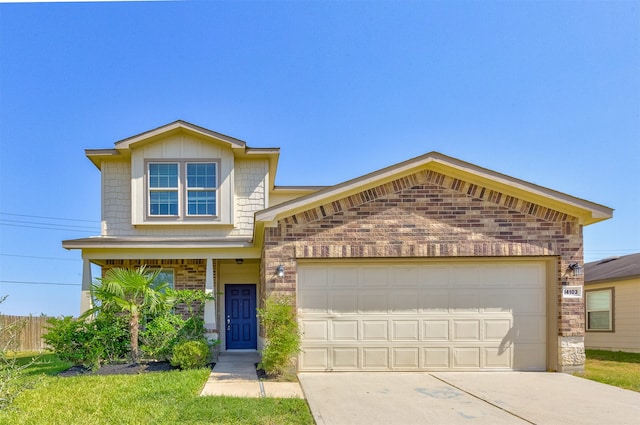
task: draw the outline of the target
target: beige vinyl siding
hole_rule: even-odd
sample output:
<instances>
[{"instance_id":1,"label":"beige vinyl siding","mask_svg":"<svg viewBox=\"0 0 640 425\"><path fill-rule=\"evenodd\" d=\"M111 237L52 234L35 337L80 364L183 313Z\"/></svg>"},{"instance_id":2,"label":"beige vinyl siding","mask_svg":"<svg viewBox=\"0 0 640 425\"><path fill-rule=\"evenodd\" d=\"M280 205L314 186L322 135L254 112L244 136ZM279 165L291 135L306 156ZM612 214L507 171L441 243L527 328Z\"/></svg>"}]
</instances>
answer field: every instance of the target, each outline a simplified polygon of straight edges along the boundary
<instances>
[{"instance_id":1,"label":"beige vinyl siding","mask_svg":"<svg viewBox=\"0 0 640 425\"><path fill-rule=\"evenodd\" d=\"M614 332L598 331L587 331L585 334L585 347L589 349L598 349L614 351L640 352L640 279L630 279L616 282L611 281L592 285L586 285L584 290L589 291L610 288L615 288L614 293L614 301L613 305L614 313L613 322Z\"/></svg>"}]
</instances>

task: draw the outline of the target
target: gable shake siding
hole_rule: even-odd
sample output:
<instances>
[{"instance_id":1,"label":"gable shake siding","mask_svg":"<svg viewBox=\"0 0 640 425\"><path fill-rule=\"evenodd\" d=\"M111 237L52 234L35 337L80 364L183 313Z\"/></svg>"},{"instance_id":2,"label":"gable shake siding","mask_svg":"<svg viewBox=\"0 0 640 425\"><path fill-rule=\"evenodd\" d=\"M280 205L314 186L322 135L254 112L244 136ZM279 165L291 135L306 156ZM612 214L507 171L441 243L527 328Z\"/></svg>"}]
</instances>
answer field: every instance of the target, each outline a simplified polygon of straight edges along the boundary
<instances>
[{"instance_id":1,"label":"gable shake siding","mask_svg":"<svg viewBox=\"0 0 640 425\"><path fill-rule=\"evenodd\" d=\"M561 286L563 281L573 285L583 285L582 277L575 278L564 274L570 262L582 259L582 227L575 217L477 185L432 171L423 171L282 219L276 227L266 229L263 253L264 277L262 291L296 295L296 259L397 258L500 257L537 256L557 256L558 335L562 337L582 337L584 333L584 306L581 299L561 299ZM570 351L570 355L563 355L562 364L582 364L584 353ZM275 278L271 272L280 264L286 266L284 279Z\"/></svg>"}]
</instances>

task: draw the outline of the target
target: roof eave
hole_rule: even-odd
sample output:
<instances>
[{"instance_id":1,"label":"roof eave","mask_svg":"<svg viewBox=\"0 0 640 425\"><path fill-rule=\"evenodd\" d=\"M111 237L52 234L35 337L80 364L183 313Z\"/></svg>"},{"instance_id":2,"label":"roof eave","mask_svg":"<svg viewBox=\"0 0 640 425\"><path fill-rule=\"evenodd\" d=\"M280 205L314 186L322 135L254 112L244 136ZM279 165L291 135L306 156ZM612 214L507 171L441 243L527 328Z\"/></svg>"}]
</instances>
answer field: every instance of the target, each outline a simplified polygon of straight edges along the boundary
<instances>
[{"instance_id":1,"label":"roof eave","mask_svg":"<svg viewBox=\"0 0 640 425\"><path fill-rule=\"evenodd\" d=\"M251 238L221 239L193 238L189 239L179 238L167 238L163 239L153 238L126 238L104 237L92 237L82 239L66 240L62 242L62 247L69 250L74 249L90 249L103 248L126 249L155 249L178 248L182 249L197 248L205 248L209 249L222 248L252 248Z\"/></svg>"},{"instance_id":2,"label":"roof eave","mask_svg":"<svg viewBox=\"0 0 640 425\"><path fill-rule=\"evenodd\" d=\"M227 143L234 149L245 149L247 144L243 141L190 123L182 120L178 120L173 122L151 130L126 138L115 143L116 149L130 149L135 146L143 143L147 143L151 142L157 138L165 136L172 133L181 131L188 132L201 136L218 140Z\"/></svg>"},{"instance_id":3,"label":"roof eave","mask_svg":"<svg viewBox=\"0 0 640 425\"><path fill-rule=\"evenodd\" d=\"M431 152L426 154L382 169L299 198L275 206L264 210L256 214L256 220L271 222L288 215L307 209L312 208L335 199L353 194L372 186L381 184L410 174L422 169L428 168L485 185L503 191L509 192L515 196L532 199L579 218L582 224L586 225L611 218L614 211L607 207L499 173L435 152Z\"/></svg>"}]
</instances>

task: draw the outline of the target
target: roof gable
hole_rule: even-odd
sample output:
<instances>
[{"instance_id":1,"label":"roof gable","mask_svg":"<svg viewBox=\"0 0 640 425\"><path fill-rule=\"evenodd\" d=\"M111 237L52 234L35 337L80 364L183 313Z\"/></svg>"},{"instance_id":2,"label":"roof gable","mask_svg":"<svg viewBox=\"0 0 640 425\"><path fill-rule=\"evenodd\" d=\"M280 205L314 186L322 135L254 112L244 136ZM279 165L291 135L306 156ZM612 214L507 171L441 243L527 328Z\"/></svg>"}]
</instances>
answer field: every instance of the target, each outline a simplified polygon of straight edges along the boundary
<instances>
[{"instance_id":1,"label":"roof gable","mask_svg":"<svg viewBox=\"0 0 640 425\"><path fill-rule=\"evenodd\" d=\"M116 150L122 150L131 149L141 144L149 143L165 137L169 135L182 132L195 135L209 140L228 145L231 149L243 149L247 146L244 141L200 127L182 120L178 120L165 125L119 141L115 143Z\"/></svg>"},{"instance_id":2,"label":"roof gable","mask_svg":"<svg viewBox=\"0 0 640 425\"><path fill-rule=\"evenodd\" d=\"M613 209L543 187L489 170L436 152L432 152L324 189L317 192L264 210L256 214L256 220L268 222L277 220L317 206L343 198L415 173L419 171L431 170L453 178L496 191L500 193L576 217L585 225L612 218Z\"/></svg>"}]
</instances>

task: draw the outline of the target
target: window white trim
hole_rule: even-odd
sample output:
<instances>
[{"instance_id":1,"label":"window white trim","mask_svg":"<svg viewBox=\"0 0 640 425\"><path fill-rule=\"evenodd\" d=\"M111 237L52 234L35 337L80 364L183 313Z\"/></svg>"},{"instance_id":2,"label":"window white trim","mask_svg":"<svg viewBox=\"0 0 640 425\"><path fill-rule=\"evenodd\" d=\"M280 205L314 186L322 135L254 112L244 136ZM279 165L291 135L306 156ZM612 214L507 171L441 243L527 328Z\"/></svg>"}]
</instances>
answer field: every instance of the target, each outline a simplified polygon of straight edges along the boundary
<instances>
[{"instance_id":1,"label":"window white trim","mask_svg":"<svg viewBox=\"0 0 640 425\"><path fill-rule=\"evenodd\" d=\"M585 325L586 331L593 332L614 332L614 302L615 292L613 287L607 288L589 290L585 292ZM605 320L605 325L598 325L603 321L603 317Z\"/></svg>"},{"instance_id":2,"label":"window white trim","mask_svg":"<svg viewBox=\"0 0 640 425\"><path fill-rule=\"evenodd\" d=\"M145 159L144 164L144 201L145 221L148 222L174 220L180 221L209 220L213 219L216 220L220 218L220 163L220 159ZM169 187L152 187L151 182L151 166L157 164L177 164L178 174L178 183L177 188ZM214 167L214 183L213 187L188 187L188 177L187 172L189 164L212 164ZM151 210L152 206L151 198L153 192L175 192L177 197L177 214L152 214ZM213 202L214 214L189 214L189 192L213 192L214 197Z\"/></svg>"}]
</instances>

